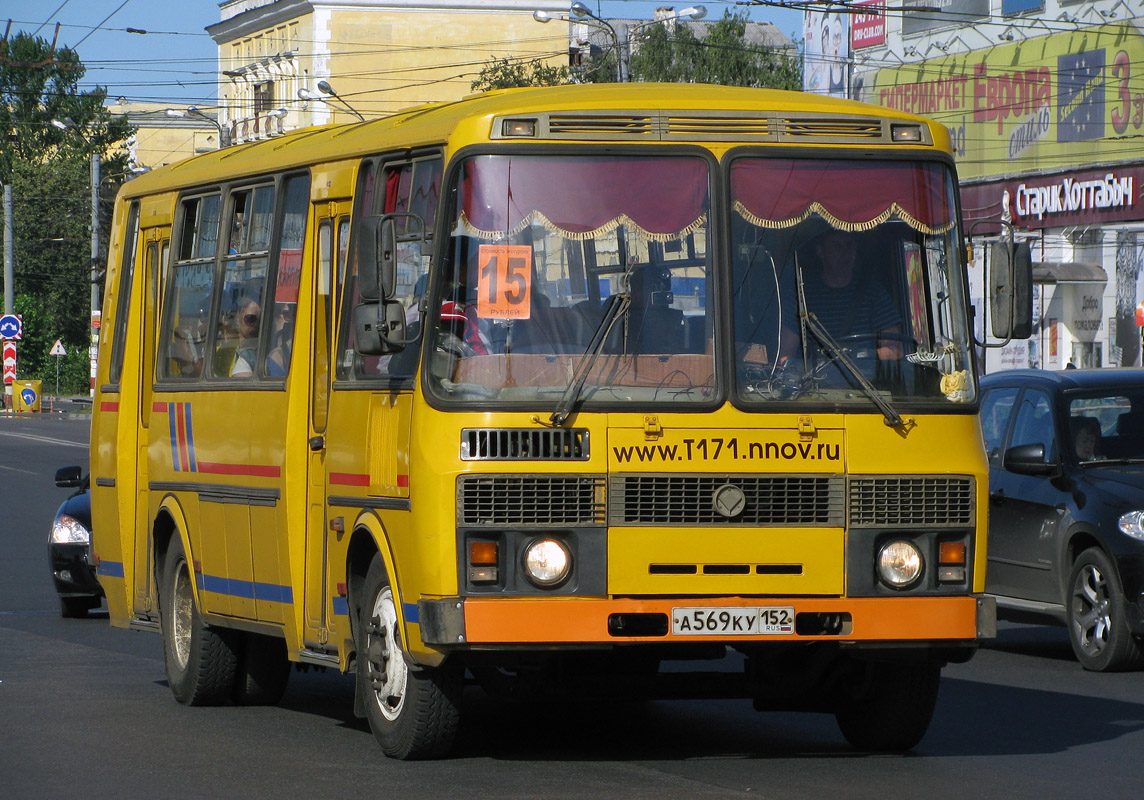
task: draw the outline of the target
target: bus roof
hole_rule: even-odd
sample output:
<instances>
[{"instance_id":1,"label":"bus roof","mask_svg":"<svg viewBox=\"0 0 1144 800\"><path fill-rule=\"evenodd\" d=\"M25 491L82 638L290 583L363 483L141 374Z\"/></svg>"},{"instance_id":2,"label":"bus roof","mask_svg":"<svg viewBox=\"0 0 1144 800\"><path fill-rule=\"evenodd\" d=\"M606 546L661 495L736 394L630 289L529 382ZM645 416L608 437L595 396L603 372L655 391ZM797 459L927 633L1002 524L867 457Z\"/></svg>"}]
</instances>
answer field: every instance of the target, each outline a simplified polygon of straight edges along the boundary
<instances>
[{"instance_id":1,"label":"bus roof","mask_svg":"<svg viewBox=\"0 0 1144 800\"><path fill-rule=\"evenodd\" d=\"M244 176L354 158L391 149L445 144L459 146L489 140L493 118L581 112L576 124L558 135L546 130L531 141L574 141L679 142L685 141L774 142L774 138L760 121L766 115L777 117L799 115L798 123L859 118L917 122L930 129L930 140L948 149L947 132L939 123L888 108L801 92L697 84L609 83L495 90L453 102L415 107L386 117L360 122L299 129L277 137L234 146L190 158L150 171L124 184L120 195L131 197L215 183ZM675 111L695 112L676 135L665 135L664 126L638 124L656 115L668 120ZM832 134L837 144L860 142L843 138L855 133L850 129L836 129ZM823 136L813 135L785 142L789 144L823 144ZM696 117L717 120L708 127L694 125ZM726 118L719 121L716 112L726 112ZM757 124L743 126L743 120L754 120Z\"/></svg>"}]
</instances>

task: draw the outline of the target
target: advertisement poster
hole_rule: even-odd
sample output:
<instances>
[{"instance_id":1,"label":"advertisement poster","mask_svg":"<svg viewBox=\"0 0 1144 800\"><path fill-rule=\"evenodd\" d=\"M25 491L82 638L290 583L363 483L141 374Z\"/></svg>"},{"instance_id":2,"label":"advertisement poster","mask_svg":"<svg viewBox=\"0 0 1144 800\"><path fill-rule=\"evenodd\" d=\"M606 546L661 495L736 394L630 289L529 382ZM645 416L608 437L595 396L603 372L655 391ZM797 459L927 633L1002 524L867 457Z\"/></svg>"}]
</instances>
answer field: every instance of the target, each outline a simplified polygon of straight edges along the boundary
<instances>
[{"instance_id":1,"label":"advertisement poster","mask_svg":"<svg viewBox=\"0 0 1144 800\"><path fill-rule=\"evenodd\" d=\"M804 15L804 91L819 94L842 98L848 97L850 57L850 41L848 15L831 12L807 11Z\"/></svg>"},{"instance_id":2,"label":"advertisement poster","mask_svg":"<svg viewBox=\"0 0 1144 800\"><path fill-rule=\"evenodd\" d=\"M1144 37L1131 21L1042 36L880 71L868 75L864 99L879 105L931 117L950 128L957 156L960 179L969 181L1002 171L1010 174L1042 168L1047 164L1072 165L1138 158L1144 130Z\"/></svg>"}]
</instances>

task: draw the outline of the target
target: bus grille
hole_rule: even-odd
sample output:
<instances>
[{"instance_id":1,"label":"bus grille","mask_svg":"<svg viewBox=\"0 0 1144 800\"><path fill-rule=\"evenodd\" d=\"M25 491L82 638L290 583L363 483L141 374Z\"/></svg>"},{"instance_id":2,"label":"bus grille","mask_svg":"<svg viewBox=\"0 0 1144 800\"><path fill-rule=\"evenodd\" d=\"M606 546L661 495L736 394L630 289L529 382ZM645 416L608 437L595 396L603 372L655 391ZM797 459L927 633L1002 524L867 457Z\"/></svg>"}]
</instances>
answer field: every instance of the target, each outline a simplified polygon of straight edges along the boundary
<instances>
[{"instance_id":1,"label":"bus grille","mask_svg":"<svg viewBox=\"0 0 1144 800\"><path fill-rule=\"evenodd\" d=\"M974 482L971 477L920 476L872 476L868 477L852 477L850 481L850 528L934 527L973 526L975 513Z\"/></svg>"},{"instance_id":2,"label":"bus grille","mask_svg":"<svg viewBox=\"0 0 1144 800\"><path fill-rule=\"evenodd\" d=\"M461 476L458 482L457 497L458 523L463 526L561 526L586 525L597 526L605 524L604 479L599 476L496 475Z\"/></svg>"},{"instance_id":3,"label":"bus grille","mask_svg":"<svg viewBox=\"0 0 1144 800\"><path fill-rule=\"evenodd\" d=\"M609 523L613 525L687 525L841 527L844 521L844 482L842 476L752 475L617 475L611 477L609 497ZM737 486L742 492L745 500L743 512L729 519L715 509L715 492L725 485Z\"/></svg>"},{"instance_id":4,"label":"bus grille","mask_svg":"<svg viewBox=\"0 0 1144 800\"><path fill-rule=\"evenodd\" d=\"M589 445L589 432L585 429L463 429L461 436L461 460L493 460L512 461L519 460L572 461L587 460L590 454Z\"/></svg>"},{"instance_id":5,"label":"bus grille","mask_svg":"<svg viewBox=\"0 0 1144 800\"><path fill-rule=\"evenodd\" d=\"M841 142L849 141L876 144L892 144L891 119L875 117L840 117L827 114L803 114L792 116L773 111L680 112L669 114L656 111L544 112L529 116L536 120L536 139L555 139L651 141ZM493 120L492 139L502 138L500 120ZM921 130L923 143L930 144L928 132L923 126Z\"/></svg>"}]
</instances>

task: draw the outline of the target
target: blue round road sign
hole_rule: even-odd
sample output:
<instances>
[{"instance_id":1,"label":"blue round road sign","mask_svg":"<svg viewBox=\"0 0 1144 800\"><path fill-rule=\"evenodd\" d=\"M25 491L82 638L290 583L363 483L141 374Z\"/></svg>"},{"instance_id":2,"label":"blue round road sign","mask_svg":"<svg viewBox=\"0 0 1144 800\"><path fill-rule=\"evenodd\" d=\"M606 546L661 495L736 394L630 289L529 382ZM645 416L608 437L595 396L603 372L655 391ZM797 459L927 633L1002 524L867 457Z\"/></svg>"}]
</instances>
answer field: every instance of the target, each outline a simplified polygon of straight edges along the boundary
<instances>
[{"instance_id":1,"label":"blue round road sign","mask_svg":"<svg viewBox=\"0 0 1144 800\"><path fill-rule=\"evenodd\" d=\"M37 393L30 387L24 387L21 391L21 398L25 406L30 408L35 406L37 399Z\"/></svg>"},{"instance_id":2,"label":"blue round road sign","mask_svg":"<svg viewBox=\"0 0 1144 800\"><path fill-rule=\"evenodd\" d=\"M17 315L11 314L0 315L0 338L7 339L19 339L22 335L22 321Z\"/></svg>"}]
</instances>

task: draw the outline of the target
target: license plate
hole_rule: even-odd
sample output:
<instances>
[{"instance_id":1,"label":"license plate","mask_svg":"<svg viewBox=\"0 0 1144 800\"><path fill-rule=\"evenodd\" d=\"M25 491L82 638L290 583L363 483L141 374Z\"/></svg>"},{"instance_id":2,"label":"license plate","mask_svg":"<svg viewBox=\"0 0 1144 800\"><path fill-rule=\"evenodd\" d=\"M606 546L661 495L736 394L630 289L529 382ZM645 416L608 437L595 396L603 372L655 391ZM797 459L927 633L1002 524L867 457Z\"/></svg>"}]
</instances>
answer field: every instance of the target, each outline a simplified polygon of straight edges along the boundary
<instances>
[{"instance_id":1,"label":"license plate","mask_svg":"<svg viewBox=\"0 0 1144 800\"><path fill-rule=\"evenodd\" d=\"M793 607L738 607L732 608L678 607L672 609L672 633L676 635L776 635L793 634L795 614Z\"/></svg>"}]
</instances>

